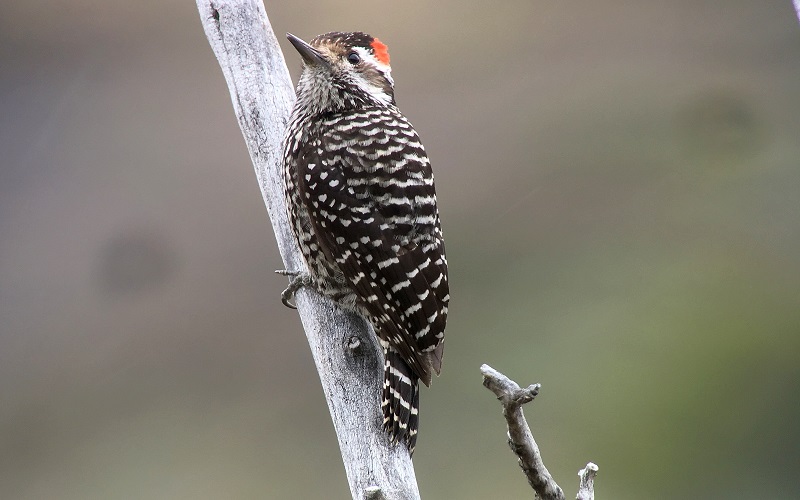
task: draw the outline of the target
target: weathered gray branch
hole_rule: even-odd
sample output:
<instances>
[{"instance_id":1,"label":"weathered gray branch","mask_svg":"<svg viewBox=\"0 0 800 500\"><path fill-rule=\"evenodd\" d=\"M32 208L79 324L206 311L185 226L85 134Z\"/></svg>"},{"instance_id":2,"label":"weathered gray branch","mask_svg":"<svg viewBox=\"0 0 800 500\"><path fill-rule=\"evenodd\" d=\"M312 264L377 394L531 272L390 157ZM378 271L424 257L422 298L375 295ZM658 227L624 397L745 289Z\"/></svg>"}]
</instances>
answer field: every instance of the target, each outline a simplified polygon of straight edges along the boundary
<instances>
[{"instance_id":1,"label":"weathered gray branch","mask_svg":"<svg viewBox=\"0 0 800 500\"><path fill-rule=\"evenodd\" d=\"M391 446L381 426L382 418L379 405L382 383L382 355L367 323L356 315L344 313L332 303L309 290L301 289L296 296L298 309L318 371L338 439L353 498L418 499L419 495L412 463L405 445ZM305 265L290 231L286 213L281 172L281 141L294 100L294 91L284 59L261 0L196 0L205 32L221 67L229 88L234 109L250 155L286 269L301 270ZM267 300L279 300L278 291Z\"/></svg>"},{"instance_id":2,"label":"weathered gray branch","mask_svg":"<svg viewBox=\"0 0 800 500\"><path fill-rule=\"evenodd\" d=\"M493 392L501 403L508 428L508 444L518 457L519 463L536 495L543 500L564 500L564 493L544 465L541 454L522 411L522 406L535 398L541 388L540 384L535 384L523 389L516 382L485 364L480 367L483 378L483 385ZM581 479L577 500L593 500L593 481L598 469L596 465L590 463L578 473Z\"/></svg>"},{"instance_id":3,"label":"weathered gray branch","mask_svg":"<svg viewBox=\"0 0 800 500\"><path fill-rule=\"evenodd\" d=\"M581 469L578 474L580 479L578 492L576 500L594 500L594 478L596 477L598 470L598 466L591 462L589 462L584 469Z\"/></svg>"}]
</instances>

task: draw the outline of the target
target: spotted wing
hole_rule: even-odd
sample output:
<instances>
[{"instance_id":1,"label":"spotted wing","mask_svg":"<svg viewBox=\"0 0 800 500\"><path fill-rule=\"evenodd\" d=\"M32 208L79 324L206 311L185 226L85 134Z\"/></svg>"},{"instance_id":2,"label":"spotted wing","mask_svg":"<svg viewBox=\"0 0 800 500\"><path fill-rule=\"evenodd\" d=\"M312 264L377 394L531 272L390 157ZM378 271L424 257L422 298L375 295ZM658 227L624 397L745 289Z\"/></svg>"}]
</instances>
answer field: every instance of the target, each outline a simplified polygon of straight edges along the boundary
<instances>
[{"instance_id":1,"label":"spotted wing","mask_svg":"<svg viewBox=\"0 0 800 500\"><path fill-rule=\"evenodd\" d=\"M359 120L351 115L341 118L342 124L336 116L328 118L326 133L320 135L319 143L308 145L298 175L300 192L321 249L329 260L336 262L358 296L361 304L376 327L376 333L402 356L414 372L428 385L433 371L439 373L449 297L447 269L430 164L414 130L403 117L384 108L364 110L361 119L371 127L345 126Z\"/></svg>"}]
</instances>

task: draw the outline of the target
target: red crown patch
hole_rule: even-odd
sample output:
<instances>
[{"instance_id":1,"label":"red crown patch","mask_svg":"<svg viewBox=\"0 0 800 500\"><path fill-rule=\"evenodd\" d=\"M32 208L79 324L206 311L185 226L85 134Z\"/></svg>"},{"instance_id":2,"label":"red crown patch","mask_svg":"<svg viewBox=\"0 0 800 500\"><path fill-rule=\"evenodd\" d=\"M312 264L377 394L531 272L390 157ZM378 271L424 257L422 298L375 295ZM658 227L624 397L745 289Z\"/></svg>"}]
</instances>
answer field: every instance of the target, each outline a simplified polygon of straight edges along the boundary
<instances>
[{"instance_id":1,"label":"red crown patch","mask_svg":"<svg viewBox=\"0 0 800 500\"><path fill-rule=\"evenodd\" d=\"M375 56L377 60L386 65L390 65L390 59L388 51L388 47L378 39L374 38L371 44Z\"/></svg>"}]
</instances>

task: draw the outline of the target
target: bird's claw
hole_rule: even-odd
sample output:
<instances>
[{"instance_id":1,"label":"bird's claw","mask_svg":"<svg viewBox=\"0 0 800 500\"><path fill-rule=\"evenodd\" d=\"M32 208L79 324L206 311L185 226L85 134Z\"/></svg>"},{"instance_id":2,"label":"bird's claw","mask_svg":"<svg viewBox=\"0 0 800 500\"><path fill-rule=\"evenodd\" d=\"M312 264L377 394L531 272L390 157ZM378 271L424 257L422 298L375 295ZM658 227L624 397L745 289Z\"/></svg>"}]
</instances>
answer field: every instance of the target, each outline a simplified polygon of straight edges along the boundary
<instances>
[{"instance_id":1,"label":"bird's claw","mask_svg":"<svg viewBox=\"0 0 800 500\"><path fill-rule=\"evenodd\" d=\"M304 286L308 286L313 285L313 280L309 274L301 271L280 270L276 270L275 273L286 276L290 278L290 282L288 286L281 294L281 301L283 305L291 309L297 309L296 305L290 302L294 297L296 292Z\"/></svg>"}]
</instances>

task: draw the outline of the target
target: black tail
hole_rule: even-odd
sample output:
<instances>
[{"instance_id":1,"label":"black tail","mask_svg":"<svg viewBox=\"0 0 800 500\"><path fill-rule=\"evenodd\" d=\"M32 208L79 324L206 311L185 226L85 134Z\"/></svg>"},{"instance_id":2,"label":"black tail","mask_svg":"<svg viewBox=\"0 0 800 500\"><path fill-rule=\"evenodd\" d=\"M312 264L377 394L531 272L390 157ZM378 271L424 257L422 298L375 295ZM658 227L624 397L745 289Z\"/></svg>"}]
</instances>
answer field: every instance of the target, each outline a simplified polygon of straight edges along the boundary
<instances>
[{"instance_id":1,"label":"black tail","mask_svg":"<svg viewBox=\"0 0 800 500\"><path fill-rule=\"evenodd\" d=\"M419 392L419 379L409 366L397 352L390 347L384 352L385 368L383 391L381 406L383 413L383 427L388 432L392 443L405 442L410 454L413 454L417 436L418 424Z\"/></svg>"}]
</instances>

